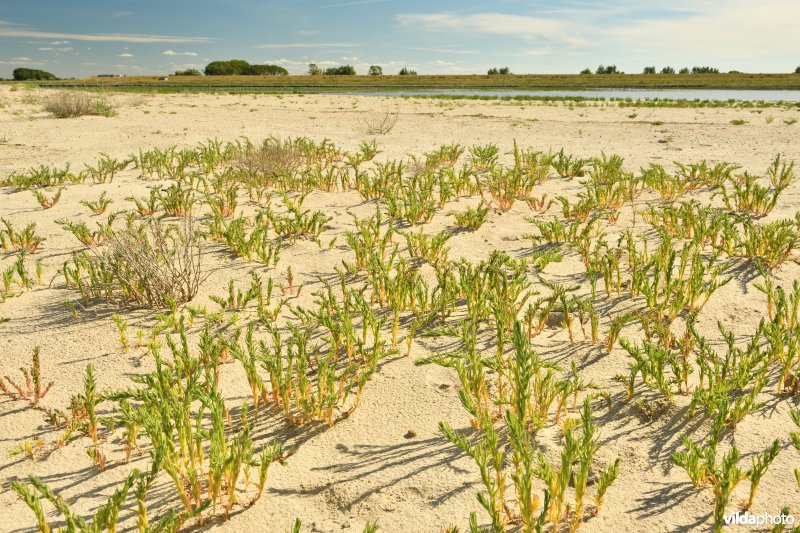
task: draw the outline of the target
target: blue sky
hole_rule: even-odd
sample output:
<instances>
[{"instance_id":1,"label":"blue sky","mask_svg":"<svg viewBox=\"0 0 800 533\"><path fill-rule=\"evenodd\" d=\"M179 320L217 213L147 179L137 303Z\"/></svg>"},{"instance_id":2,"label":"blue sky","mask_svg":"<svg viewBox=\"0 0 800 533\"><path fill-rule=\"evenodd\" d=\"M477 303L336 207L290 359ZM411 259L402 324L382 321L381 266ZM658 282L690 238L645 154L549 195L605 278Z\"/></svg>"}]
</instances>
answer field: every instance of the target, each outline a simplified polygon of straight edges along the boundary
<instances>
[{"instance_id":1,"label":"blue sky","mask_svg":"<svg viewBox=\"0 0 800 533\"><path fill-rule=\"evenodd\" d=\"M352 64L363 74L371 64L383 65L385 73L394 73L406 65L422 73L484 73L490 67L509 66L514 73L571 73L600 64L615 64L625 72L640 72L645 65L680 67L702 65L753 72L791 72L800 62L800 34L796 26L800 16L800 0L675 0L668 2L625 0L594 1L580 0L519 1L293 0L269 1L235 0L197 0L190 2L143 0L3 0L0 4L0 77L10 77L14 67L42 68L62 77L82 77L101 73L160 74L186 68L201 68L213 59L241 58L254 63L280 63L292 73L304 73L311 61L321 66Z\"/></svg>"}]
</instances>

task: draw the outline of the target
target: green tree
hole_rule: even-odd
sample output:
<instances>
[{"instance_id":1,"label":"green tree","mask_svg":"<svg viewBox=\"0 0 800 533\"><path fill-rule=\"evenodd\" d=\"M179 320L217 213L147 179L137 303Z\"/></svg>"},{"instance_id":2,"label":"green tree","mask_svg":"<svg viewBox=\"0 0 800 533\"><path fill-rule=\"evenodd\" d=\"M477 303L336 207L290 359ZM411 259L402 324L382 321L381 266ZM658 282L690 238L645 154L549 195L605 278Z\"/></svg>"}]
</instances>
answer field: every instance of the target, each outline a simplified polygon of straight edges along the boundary
<instances>
[{"instance_id":1,"label":"green tree","mask_svg":"<svg viewBox=\"0 0 800 533\"><path fill-rule=\"evenodd\" d=\"M356 73L355 68L350 65L345 65L341 66L335 67L330 67L324 70L324 75L355 75Z\"/></svg>"},{"instance_id":2,"label":"green tree","mask_svg":"<svg viewBox=\"0 0 800 533\"><path fill-rule=\"evenodd\" d=\"M398 74L402 76L405 75L417 75L417 73L415 70L411 70L406 67L403 67L399 72Z\"/></svg>"},{"instance_id":3,"label":"green tree","mask_svg":"<svg viewBox=\"0 0 800 533\"><path fill-rule=\"evenodd\" d=\"M205 68L205 74L209 76L220 75L285 75L289 72L284 68L277 65L250 65L247 61L234 59L225 61L214 61L208 64Z\"/></svg>"},{"instance_id":4,"label":"green tree","mask_svg":"<svg viewBox=\"0 0 800 533\"><path fill-rule=\"evenodd\" d=\"M174 75L177 76L201 76L202 74L203 73L196 69L184 69L186 70L181 70L175 71Z\"/></svg>"},{"instance_id":5,"label":"green tree","mask_svg":"<svg viewBox=\"0 0 800 533\"><path fill-rule=\"evenodd\" d=\"M611 65L605 66L601 64L596 70L596 74L622 74L624 73L619 71L615 65Z\"/></svg>"},{"instance_id":6,"label":"green tree","mask_svg":"<svg viewBox=\"0 0 800 533\"><path fill-rule=\"evenodd\" d=\"M58 78L51 73L42 70L19 67L13 70L13 79L18 81L31 80L54 80Z\"/></svg>"},{"instance_id":7,"label":"green tree","mask_svg":"<svg viewBox=\"0 0 800 533\"><path fill-rule=\"evenodd\" d=\"M675 69L669 66L666 66L662 68L660 72L662 74L675 74Z\"/></svg>"},{"instance_id":8,"label":"green tree","mask_svg":"<svg viewBox=\"0 0 800 533\"><path fill-rule=\"evenodd\" d=\"M382 75L383 73L382 67L377 65L373 65L369 67L368 75Z\"/></svg>"},{"instance_id":9,"label":"green tree","mask_svg":"<svg viewBox=\"0 0 800 533\"><path fill-rule=\"evenodd\" d=\"M644 74L656 74L656 67L654 66L648 66L644 68L643 73Z\"/></svg>"},{"instance_id":10,"label":"green tree","mask_svg":"<svg viewBox=\"0 0 800 533\"><path fill-rule=\"evenodd\" d=\"M696 66L692 68L692 74L716 74L720 72L717 68L706 66L700 67Z\"/></svg>"},{"instance_id":11,"label":"green tree","mask_svg":"<svg viewBox=\"0 0 800 533\"><path fill-rule=\"evenodd\" d=\"M312 63L308 65L308 75L315 76L324 74L321 68L316 64Z\"/></svg>"},{"instance_id":12,"label":"green tree","mask_svg":"<svg viewBox=\"0 0 800 533\"><path fill-rule=\"evenodd\" d=\"M591 69L587 68L580 72L581 75L591 75L592 73Z\"/></svg>"}]
</instances>

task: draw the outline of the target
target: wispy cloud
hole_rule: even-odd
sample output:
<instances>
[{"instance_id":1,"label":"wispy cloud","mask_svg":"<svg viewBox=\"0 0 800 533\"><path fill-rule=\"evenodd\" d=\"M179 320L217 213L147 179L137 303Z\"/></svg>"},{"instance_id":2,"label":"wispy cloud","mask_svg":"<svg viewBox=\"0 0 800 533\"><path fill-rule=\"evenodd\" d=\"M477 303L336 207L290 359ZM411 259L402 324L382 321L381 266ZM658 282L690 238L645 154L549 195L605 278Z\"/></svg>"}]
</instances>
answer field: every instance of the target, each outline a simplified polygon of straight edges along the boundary
<instances>
[{"instance_id":1,"label":"wispy cloud","mask_svg":"<svg viewBox=\"0 0 800 533\"><path fill-rule=\"evenodd\" d=\"M320 6L322 8L335 8L351 6L362 5L379 4L391 2L393 0L351 0L342 2Z\"/></svg>"},{"instance_id":2,"label":"wispy cloud","mask_svg":"<svg viewBox=\"0 0 800 533\"><path fill-rule=\"evenodd\" d=\"M552 53L552 49L549 47L543 47L541 48L527 49L523 51L524 55L529 56L541 56L548 55Z\"/></svg>"},{"instance_id":3,"label":"wispy cloud","mask_svg":"<svg viewBox=\"0 0 800 533\"><path fill-rule=\"evenodd\" d=\"M195 43L210 42L215 39L208 37L180 36L164 35L142 34L113 33L79 34L41 31L28 29L0 21L0 37L19 37L70 40L84 41L107 42L148 43Z\"/></svg>"},{"instance_id":4,"label":"wispy cloud","mask_svg":"<svg viewBox=\"0 0 800 533\"><path fill-rule=\"evenodd\" d=\"M198 54L194 52L178 52L171 50L166 50L162 52L162 55L169 56L197 56Z\"/></svg>"},{"instance_id":5,"label":"wispy cloud","mask_svg":"<svg viewBox=\"0 0 800 533\"><path fill-rule=\"evenodd\" d=\"M19 57L11 58L10 61L15 62L30 62L31 60L31 58L20 56L22 57Z\"/></svg>"},{"instance_id":6,"label":"wispy cloud","mask_svg":"<svg viewBox=\"0 0 800 533\"><path fill-rule=\"evenodd\" d=\"M451 54L470 55L480 53L474 50L459 49L455 49L423 47L403 47L404 50L409 50L438 53L445 54Z\"/></svg>"},{"instance_id":7,"label":"wispy cloud","mask_svg":"<svg viewBox=\"0 0 800 533\"><path fill-rule=\"evenodd\" d=\"M134 55L129 53L121 53L123 54L118 54L118 57L125 58L130 58L134 57Z\"/></svg>"},{"instance_id":8,"label":"wispy cloud","mask_svg":"<svg viewBox=\"0 0 800 533\"><path fill-rule=\"evenodd\" d=\"M277 44L279 43L257 45L256 48L265 49L284 49L313 48L350 48L359 46L353 43L340 42L328 43L301 42L303 43L287 43Z\"/></svg>"},{"instance_id":9,"label":"wispy cloud","mask_svg":"<svg viewBox=\"0 0 800 533\"><path fill-rule=\"evenodd\" d=\"M400 14L395 17L403 25L419 28L431 32L468 32L488 34L528 36L557 36L567 29L566 24L558 20L521 15L489 12L464 15L451 12L442 12L438 13L416 13Z\"/></svg>"}]
</instances>

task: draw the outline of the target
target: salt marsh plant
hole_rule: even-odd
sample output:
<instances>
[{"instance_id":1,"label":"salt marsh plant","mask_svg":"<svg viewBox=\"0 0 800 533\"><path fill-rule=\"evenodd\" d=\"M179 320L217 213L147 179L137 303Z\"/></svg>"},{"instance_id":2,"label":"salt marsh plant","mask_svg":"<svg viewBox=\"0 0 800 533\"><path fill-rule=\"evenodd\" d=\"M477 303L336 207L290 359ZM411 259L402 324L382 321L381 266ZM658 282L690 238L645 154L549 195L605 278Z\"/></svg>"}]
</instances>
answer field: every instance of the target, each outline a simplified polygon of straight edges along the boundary
<instances>
[{"instance_id":1,"label":"salt marsh plant","mask_svg":"<svg viewBox=\"0 0 800 533\"><path fill-rule=\"evenodd\" d=\"M35 266L35 274L30 272L26 263L26 255L23 251L9 266L2 271L2 285L0 285L0 302L4 302L7 298L15 296L19 294L14 289L15 285L25 290L33 288L37 283L42 284L42 266L40 261L36 261Z\"/></svg>"},{"instance_id":2,"label":"salt marsh plant","mask_svg":"<svg viewBox=\"0 0 800 533\"><path fill-rule=\"evenodd\" d=\"M24 400L34 407L47 395L54 382L52 381L45 383L42 377L41 368L40 347L33 348L31 367L21 367L20 370L24 378L24 382L17 382L13 380L7 375L4 378L0 376L0 392L6 396L13 400Z\"/></svg>"},{"instance_id":3,"label":"salt marsh plant","mask_svg":"<svg viewBox=\"0 0 800 533\"><path fill-rule=\"evenodd\" d=\"M160 201L159 193L157 189L150 189L150 195L142 198L130 196L125 199L133 203L134 203L136 212L142 217L149 217L156 213L158 209Z\"/></svg>"},{"instance_id":4,"label":"salt marsh plant","mask_svg":"<svg viewBox=\"0 0 800 533\"><path fill-rule=\"evenodd\" d=\"M107 218L106 222L95 222L99 229L95 230L90 229L88 225L82 221L75 222L63 219L56 220L56 223L66 230L73 234L81 243L88 247L94 247L102 244L110 237L114 234L113 225L119 213L111 213Z\"/></svg>"},{"instance_id":5,"label":"salt marsh plant","mask_svg":"<svg viewBox=\"0 0 800 533\"><path fill-rule=\"evenodd\" d=\"M200 270L201 253L191 218L187 218L181 226L166 225L157 220L146 222L135 228L117 232L109 240L107 249L92 256L84 252L74 254L71 260L65 262L61 270L67 286L78 289L84 302L96 299L113 300L125 305L140 306L151 308L167 307L169 300L180 303L190 301L196 294L203 277Z\"/></svg>"},{"instance_id":6,"label":"salt marsh plant","mask_svg":"<svg viewBox=\"0 0 800 533\"><path fill-rule=\"evenodd\" d=\"M493 143L484 146L478 145L473 146L469 149L470 157L470 163L473 169L478 172L490 172L495 168L498 163L499 153L499 149L497 145Z\"/></svg>"},{"instance_id":7,"label":"salt marsh plant","mask_svg":"<svg viewBox=\"0 0 800 533\"><path fill-rule=\"evenodd\" d=\"M704 487L708 486L712 491L714 496L713 518L715 532L721 532L725 523L725 511L734 490L739 483L746 479L750 481L750 491L748 499L742 505L746 509L751 506L761 479L769 466L780 450L780 439L776 440L760 454L756 454L752 459L751 468L746 471L739 466L740 453L736 445L732 445L720 461L718 450L721 438L721 425L717 419L711 434L705 442L694 442L686 436L680 437L685 450L671 454L671 459L674 464L684 469L695 486Z\"/></svg>"},{"instance_id":8,"label":"salt marsh plant","mask_svg":"<svg viewBox=\"0 0 800 533\"><path fill-rule=\"evenodd\" d=\"M472 231L476 231L483 225L490 210L489 206L482 203L480 205L474 208L469 206L464 212L450 212L454 217L454 222L456 227L466 229Z\"/></svg>"},{"instance_id":9,"label":"salt marsh plant","mask_svg":"<svg viewBox=\"0 0 800 533\"><path fill-rule=\"evenodd\" d=\"M99 215L104 213L113 200L109 197L105 191L104 191L98 199L93 201L87 200L80 201L80 204L85 206L89 208L91 212L95 215Z\"/></svg>"},{"instance_id":10,"label":"salt marsh plant","mask_svg":"<svg viewBox=\"0 0 800 533\"><path fill-rule=\"evenodd\" d=\"M186 217L191 215L193 206L196 200L193 191L188 188L183 188L180 183L175 183L169 187L158 192L160 204L162 208L168 216L177 217Z\"/></svg>"},{"instance_id":11,"label":"salt marsh plant","mask_svg":"<svg viewBox=\"0 0 800 533\"><path fill-rule=\"evenodd\" d=\"M795 179L791 167L777 167L780 161L777 157L769 171L770 179L774 186L764 186L759 183L760 177L746 172L732 179L730 183L731 187L721 187L721 192L725 206L731 212L751 217L762 217L770 213L776 205L779 198L783 192Z\"/></svg>"},{"instance_id":12,"label":"salt marsh plant","mask_svg":"<svg viewBox=\"0 0 800 533\"><path fill-rule=\"evenodd\" d=\"M644 181L647 186L659 193L662 200L669 202L674 202L690 190L690 185L688 181L679 176L668 173L662 165L651 163L648 168L641 169L641 174Z\"/></svg>"},{"instance_id":13,"label":"salt marsh plant","mask_svg":"<svg viewBox=\"0 0 800 533\"><path fill-rule=\"evenodd\" d=\"M441 262L446 262L449 249L446 245L447 241L453 236L452 233L442 232L432 236L423 232L422 228L417 232L409 231L402 234L406 240L408 253L411 257L423 259L433 264L437 264Z\"/></svg>"},{"instance_id":14,"label":"salt marsh plant","mask_svg":"<svg viewBox=\"0 0 800 533\"><path fill-rule=\"evenodd\" d=\"M704 160L698 163L684 164L674 160L674 164L679 168L677 174L687 185L687 190L694 190L701 187L721 188L728 181L733 179L733 172L740 168L740 166L725 162L718 163L713 166L709 166L707 162Z\"/></svg>"},{"instance_id":15,"label":"salt marsh plant","mask_svg":"<svg viewBox=\"0 0 800 533\"><path fill-rule=\"evenodd\" d=\"M316 307L311 309L299 308L293 311L302 321L302 327L289 325L289 334L285 341L279 329L269 321L261 321L272 339L271 343L247 344L248 356L258 361L269 376L268 394L289 420L297 424L321 420L333 426L337 409L343 408L351 397L355 395L344 413L348 414L358 406L364 386L377 369L378 362L391 352L385 345L380 333L386 319L377 317L359 291L346 288L339 298L329 285L325 290L317 293ZM321 337L322 343L311 340L315 337Z\"/></svg>"},{"instance_id":16,"label":"salt marsh plant","mask_svg":"<svg viewBox=\"0 0 800 533\"><path fill-rule=\"evenodd\" d=\"M542 214L549 210L553 203L553 199L548 199L546 194L542 194L540 197L530 196L524 199L527 204L532 211Z\"/></svg>"},{"instance_id":17,"label":"salt marsh plant","mask_svg":"<svg viewBox=\"0 0 800 533\"><path fill-rule=\"evenodd\" d=\"M395 227L390 223L385 225L382 213L378 206L375 216L365 219L360 219L353 215L356 231L346 231L346 238L347 244L353 251L355 255L355 269L361 269L366 268L372 258L376 257L383 262L391 252L397 246L394 242Z\"/></svg>"},{"instance_id":18,"label":"salt marsh plant","mask_svg":"<svg viewBox=\"0 0 800 533\"><path fill-rule=\"evenodd\" d=\"M800 238L800 232L792 220L778 220L765 224L761 224L749 220L745 220L740 231L734 234L729 250L730 255L738 256L758 261L768 268L772 269L787 261L791 260Z\"/></svg>"},{"instance_id":19,"label":"salt marsh plant","mask_svg":"<svg viewBox=\"0 0 800 533\"><path fill-rule=\"evenodd\" d=\"M459 159L463 154L465 150L463 146L457 143L446 145L441 145L439 148L424 154L425 158L424 164L422 168L427 169L450 168L454 167Z\"/></svg>"},{"instance_id":20,"label":"salt marsh plant","mask_svg":"<svg viewBox=\"0 0 800 533\"><path fill-rule=\"evenodd\" d=\"M45 100L44 105L44 110L57 118L66 118L93 115L111 117L117 114L113 107L108 102L101 98L82 92L72 91L68 91L53 95Z\"/></svg>"},{"instance_id":21,"label":"salt marsh plant","mask_svg":"<svg viewBox=\"0 0 800 533\"><path fill-rule=\"evenodd\" d=\"M217 194L207 195L206 200L211 208L213 215L217 215L226 218L231 218L235 213L237 202L238 187L235 185L226 187Z\"/></svg>"},{"instance_id":22,"label":"salt marsh plant","mask_svg":"<svg viewBox=\"0 0 800 533\"><path fill-rule=\"evenodd\" d=\"M584 166L586 165L586 161L574 156L565 154L563 147L559 152L555 154L552 160L552 165L560 177L568 178L584 176Z\"/></svg>"},{"instance_id":23,"label":"salt marsh plant","mask_svg":"<svg viewBox=\"0 0 800 533\"><path fill-rule=\"evenodd\" d=\"M244 404L240 424L234 424L218 389L216 369L223 344L206 332L201 340L201 353L195 356L190 353L185 330L181 324L178 341L167 336L167 344L172 354L172 362L166 361L160 354L156 344L151 344L151 352L156 362L155 372L136 377L140 387L111 392L104 398L121 403L128 402L137 406L134 422L154 445L151 454L154 472L163 471L169 477L182 505L175 529L180 523L198 515L203 522L202 513L209 508L215 515L219 507L227 517L235 504L243 504L250 488L254 486L257 492L250 504L262 496L270 465L284 460L290 453L277 443L268 443L257 452L251 436L250 408ZM138 512L140 523L146 524L145 487L139 486ZM257 470L257 480L251 479L251 469ZM123 418L118 421L124 426L130 422Z\"/></svg>"},{"instance_id":24,"label":"salt marsh plant","mask_svg":"<svg viewBox=\"0 0 800 533\"><path fill-rule=\"evenodd\" d=\"M362 120L360 126L364 134L371 135L384 135L390 133L395 126L399 118L399 112L391 113L393 112L387 110L384 114L376 116L368 117Z\"/></svg>"},{"instance_id":25,"label":"salt marsh plant","mask_svg":"<svg viewBox=\"0 0 800 533\"><path fill-rule=\"evenodd\" d=\"M308 209L302 209L302 205L305 198L305 194L293 200L284 195L284 202L288 210L287 214L279 214L269 207L263 212L263 216L269 220L269 224L279 237L293 243L298 239L305 238L316 241L326 228L326 224L333 218L320 211L312 211Z\"/></svg>"},{"instance_id":26,"label":"salt marsh plant","mask_svg":"<svg viewBox=\"0 0 800 533\"><path fill-rule=\"evenodd\" d=\"M4 227L0 229L0 245L5 251L12 252L23 252L27 254L33 254L46 239L36 234L36 223L31 223L21 230L17 230L12 222L6 219L0 219Z\"/></svg>"},{"instance_id":27,"label":"salt marsh plant","mask_svg":"<svg viewBox=\"0 0 800 533\"><path fill-rule=\"evenodd\" d=\"M56 205L59 201L63 192L64 187L59 187L53 195L48 197L44 192L36 189L31 190L40 206L44 209L49 209Z\"/></svg>"},{"instance_id":28,"label":"salt marsh plant","mask_svg":"<svg viewBox=\"0 0 800 533\"><path fill-rule=\"evenodd\" d=\"M76 174L70 171L69 163L62 169L41 165L36 168L32 168L23 173L13 172L6 177L0 180L0 185L7 186L22 190L30 190L40 188L82 183L86 179L84 175L80 173Z\"/></svg>"},{"instance_id":29,"label":"salt marsh plant","mask_svg":"<svg viewBox=\"0 0 800 533\"><path fill-rule=\"evenodd\" d=\"M67 531L78 531L82 532L106 530L110 533L116 533L120 512L132 487L140 479L141 473L135 468L127 477L123 484L114 492L105 505L101 506L89 520L72 510L68 501L48 487L45 482L35 476L29 476L27 482L18 480L11 483L11 488L17 495L31 510L35 515L40 533L49 533L54 530L47 520L47 515L42 504L42 499L48 501L62 517L67 527ZM147 523L139 521L140 530L146 530ZM159 523L153 526L168 527L167 523Z\"/></svg>"},{"instance_id":30,"label":"salt marsh plant","mask_svg":"<svg viewBox=\"0 0 800 533\"><path fill-rule=\"evenodd\" d=\"M85 165L84 174L90 178L92 182L101 184L112 182L117 172L122 171L126 169L130 161L126 160L121 161L112 158L106 154L101 154L100 158L97 162L95 166Z\"/></svg>"}]
</instances>

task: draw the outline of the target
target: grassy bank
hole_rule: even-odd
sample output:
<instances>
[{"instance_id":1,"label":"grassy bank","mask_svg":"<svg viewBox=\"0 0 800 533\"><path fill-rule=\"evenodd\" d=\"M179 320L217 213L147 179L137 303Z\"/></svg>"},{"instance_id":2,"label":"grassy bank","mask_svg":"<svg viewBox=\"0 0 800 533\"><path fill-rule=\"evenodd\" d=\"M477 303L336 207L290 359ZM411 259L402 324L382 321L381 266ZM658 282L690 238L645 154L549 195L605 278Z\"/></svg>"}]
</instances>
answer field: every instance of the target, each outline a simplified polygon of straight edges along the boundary
<instances>
[{"instance_id":1,"label":"grassy bank","mask_svg":"<svg viewBox=\"0 0 800 533\"><path fill-rule=\"evenodd\" d=\"M90 78L49 82L43 86L81 86L168 90L278 90L295 89L299 90L372 89L445 89L449 88L546 89L635 88L692 88L715 89L800 89L800 74L763 74L729 73L731 74L617 75L514 75L492 76L483 75L351 76L186 76L180 77L170 76L163 80L156 76L140 76L105 78Z\"/></svg>"}]
</instances>

